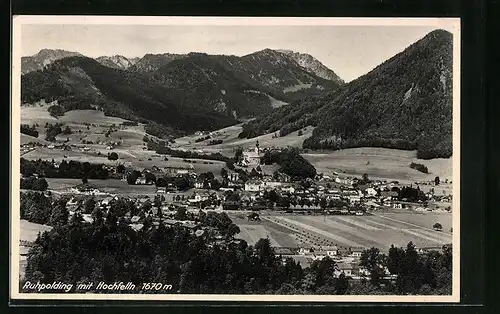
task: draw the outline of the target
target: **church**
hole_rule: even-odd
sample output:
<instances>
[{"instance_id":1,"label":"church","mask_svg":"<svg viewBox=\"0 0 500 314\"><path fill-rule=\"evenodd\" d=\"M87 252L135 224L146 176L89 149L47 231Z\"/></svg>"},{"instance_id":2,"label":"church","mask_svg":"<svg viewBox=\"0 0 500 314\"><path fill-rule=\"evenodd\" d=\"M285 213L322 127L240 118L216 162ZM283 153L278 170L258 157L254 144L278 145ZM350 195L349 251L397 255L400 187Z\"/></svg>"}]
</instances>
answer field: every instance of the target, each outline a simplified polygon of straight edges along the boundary
<instances>
[{"instance_id":1,"label":"church","mask_svg":"<svg viewBox=\"0 0 500 314\"><path fill-rule=\"evenodd\" d=\"M242 165L244 166L251 167L255 167L261 164L260 163L261 154L258 141L257 140L254 150L247 151L243 152L243 156Z\"/></svg>"}]
</instances>

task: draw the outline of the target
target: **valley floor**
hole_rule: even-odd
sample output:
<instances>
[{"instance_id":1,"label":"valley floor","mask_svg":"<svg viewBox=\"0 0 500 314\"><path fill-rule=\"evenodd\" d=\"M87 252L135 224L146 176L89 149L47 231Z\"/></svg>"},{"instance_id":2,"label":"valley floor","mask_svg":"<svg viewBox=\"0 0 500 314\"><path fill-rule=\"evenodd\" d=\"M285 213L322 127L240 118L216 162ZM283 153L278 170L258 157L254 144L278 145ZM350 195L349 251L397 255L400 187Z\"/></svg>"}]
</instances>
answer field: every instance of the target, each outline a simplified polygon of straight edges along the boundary
<instances>
[{"instance_id":1,"label":"valley floor","mask_svg":"<svg viewBox=\"0 0 500 314\"><path fill-rule=\"evenodd\" d=\"M241 228L238 236L253 245L261 238L268 238L274 247L299 247L336 245L340 247L376 247L386 252L390 245L405 246L411 241L418 247L440 246L451 242L452 213L400 212L390 210L375 212L371 215L359 216L335 216L291 215L262 212L260 222L248 221L245 213L229 212L230 217ZM22 123L38 123L39 139L21 135L22 143L35 141L46 145L44 127L45 122L53 123L58 121L70 126L73 131L71 135L58 137L59 140L66 140L76 148L70 151L40 147L22 152L22 157L31 160L41 159L58 161L75 160L114 165L120 162L139 170L146 168L188 165L180 158L168 157L168 161L153 152L144 149L144 126L124 127L105 138L104 133L112 124L119 124L125 120L104 116L100 111L86 110L75 110L57 120L44 112L40 106L21 110ZM380 148L355 148L340 151L306 152L302 154L319 172L330 176L335 172L344 177L350 176L361 177L365 172L371 179L396 180L401 184L409 185L418 182L433 180L437 175L443 180L452 180L452 159L418 160L415 152ZM302 130L303 134L299 136L297 131L283 137L276 137L271 133L252 139L239 139L238 135L241 131L241 124L212 132L212 139L223 140L219 145L207 145L209 141L195 142L200 136L188 136L176 139L172 147L205 152L219 152L227 156L233 156L236 148L252 149L258 139L260 147L301 147L303 140L312 134L313 126ZM129 185L124 181L113 179L109 180L88 180L90 184L107 193L126 196L156 195L156 186ZM212 171L218 178L225 163L211 160L199 160L193 165L196 173ZM81 183L81 179L48 179L49 188L56 193L67 193L68 189ZM106 157L110 151L103 144L82 144L81 139L94 141L121 140L122 144L111 151L118 153L119 161L110 161ZM39 226L23 221L20 226L21 238L32 242L38 231L46 230L46 226ZM428 167L430 174L425 174L409 167L411 162L421 163ZM452 194L452 185L443 183L436 190L436 194ZM432 227L438 221L443 227L442 231L435 231ZM419 185L426 192L434 186ZM86 124L98 124L88 128ZM168 201L174 195L168 195ZM193 190L184 193L192 194Z\"/></svg>"}]
</instances>

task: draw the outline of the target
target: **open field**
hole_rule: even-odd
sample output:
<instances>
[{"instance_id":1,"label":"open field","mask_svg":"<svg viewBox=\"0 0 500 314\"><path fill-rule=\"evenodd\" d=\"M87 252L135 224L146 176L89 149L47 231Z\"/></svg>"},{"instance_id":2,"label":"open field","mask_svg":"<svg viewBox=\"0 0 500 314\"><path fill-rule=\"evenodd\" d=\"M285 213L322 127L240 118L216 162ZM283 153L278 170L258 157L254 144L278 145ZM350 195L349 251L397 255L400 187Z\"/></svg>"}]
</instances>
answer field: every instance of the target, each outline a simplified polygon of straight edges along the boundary
<instances>
[{"instance_id":1,"label":"open field","mask_svg":"<svg viewBox=\"0 0 500 314\"><path fill-rule=\"evenodd\" d=\"M188 136L176 139L176 143L172 147L180 147L188 149L201 150L205 152L219 152L227 156L233 156L236 148L241 147L244 149L251 149L255 147L256 140L257 142L258 140L261 147L283 147L292 146L301 148L304 139L312 135L313 127L308 127L303 130L303 136L298 136L298 131L293 132L283 137L273 138L274 133L267 134L257 137L249 139L243 139L237 138L242 129L241 124L219 130L212 133L212 139L197 143L194 141L201 136ZM213 139L224 140L222 144L207 146L208 142Z\"/></svg>"},{"instance_id":2,"label":"open field","mask_svg":"<svg viewBox=\"0 0 500 314\"><path fill-rule=\"evenodd\" d=\"M154 194L156 194L156 187L153 185L131 185L127 184L127 182L115 179L97 180L89 179L88 184L95 187L104 192L120 195ZM80 179L52 178L47 178L47 182L49 183L49 189L54 190L59 192L63 192L82 183Z\"/></svg>"},{"instance_id":3,"label":"open field","mask_svg":"<svg viewBox=\"0 0 500 314\"><path fill-rule=\"evenodd\" d=\"M37 123L40 125L45 125L45 123L56 123L57 119L49 114L47 109L50 105L45 105L43 106L22 106L21 109L20 116L21 120L21 124L29 124L31 125Z\"/></svg>"},{"instance_id":4,"label":"open field","mask_svg":"<svg viewBox=\"0 0 500 314\"><path fill-rule=\"evenodd\" d=\"M108 116L105 116L102 111L94 110L72 110L67 112L62 116L58 118L59 121L66 124L83 124L87 123L102 124L112 125L113 124L118 125L128 120L120 118Z\"/></svg>"},{"instance_id":5,"label":"open field","mask_svg":"<svg viewBox=\"0 0 500 314\"><path fill-rule=\"evenodd\" d=\"M74 160L82 162L99 163L110 165L115 165L121 163L131 166L135 169L140 170L156 166L160 168L167 167L189 167L191 164L197 173L208 172L213 172L216 177L219 177L221 168L225 166L224 162L220 161L197 159L191 159L195 163L190 163L186 162L181 158L159 155L152 151L135 150L131 150L119 148L112 150L118 154L119 158L117 161L108 160L106 156L110 151L91 145L86 145L93 149L88 152L84 152L75 150L71 151L63 151L59 149L37 148L23 155L22 157L29 160L35 160L39 159L46 160L53 160L60 163L63 160ZM97 152L101 152L101 156L97 156ZM163 160L167 157L168 161Z\"/></svg>"},{"instance_id":6,"label":"open field","mask_svg":"<svg viewBox=\"0 0 500 314\"><path fill-rule=\"evenodd\" d=\"M37 130L39 133L39 139L45 139L45 123L61 123L66 126L70 127L73 133L68 135L60 134L55 138L59 141L64 141L69 138L68 144L80 144L82 139L89 141L117 141L123 139L125 148L142 149L143 143L143 138L145 134L144 125L140 124L137 126L127 126L123 129L112 133L107 139L104 134L112 124L118 127L127 120L115 117L105 116L103 112L96 110L74 110L66 112L63 116L57 118L50 116L47 111L48 105L40 107L22 107L21 114L21 123L31 125L38 124ZM96 124L99 126L89 126L88 130L86 124Z\"/></svg>"},{"instance_id":7,"label":"open field","mask_svg":"<svg viewBox=\"0 0 500 314\"><path fill-rule=\"evenodd\" d=\"M411 241L418 247L440 246L451 242L451 213L385 213L380 215L354 216L331 216L267 215L261 216L262 222L250 222L232 215L233 221L240 226L241 231L238 236L245 240L250 244L254 244L260 237L268 237L274 246L291 247L318 246L337 245L344 248L353 247L376 247L383 251L387 251L393 243L396 246L405 246ZM437 222L443 224L443 231L434 231L431 226Z\"/></svg>"},{"instance_id":8,"label":"open field","mask_svg":"<svg viewBox=\"0 0 500 314\"><path fill-rule=\"evenodd\" d=\"M247 221L246 214L240 213L228 213L233 222L240 228L240 233L235 237L245 240L249 245L253 245L261 238L268 238L270 241L272 246L281 247L298 247L300 243L292 235L290 229L281 226L264 219L260 221Z\"/></svg>"},{"instance_id":9,"label":"open field","mask_svg":"<svg viewBox=\"0 0 500 314\"><path fill-rule=\"evenodd\" d=\"M160 167L187 167L193 164L195 172L213 172L215 176L220 176L220 170L226 163L218 161L197 159L192 164L185 162L181 158L159 155L152 151L143 150L145 145L143 138L145 134L143 125L133 126L127 126L111 134L106 138L104 134L107 130L109 125L119 125L126 120L119 118L104 116L103 112L95 110L75 110L66 112L64 116L57 119L51 117L46 111L48 106L41 107L22 107L22 123L39 124L37 128L40 134L38 139L23 135L23 143L34 141L49 144L45 140L45 121L50 117L50 123L61 122L70 127L73 133L68 135L59 134L56 138L59 142L70 140L66 143L74 146L70 152L58 149L38 148L28 152L23 152L23 158L31 160L39 159L60 162L65 159L83 162L100 163L111 165L121 163L139 170L155 166ZM106 144L81 144L82 139L88 141L96 142L121 141L121 145L111 150L107 149ZM116 161L109 161L106 156L111 152L116 152L120 158ZM88 131L85 123L98 124L101 126L90 126ZM81 151L85 147L89 148L89 151ZM168 157L168 161L163 160Z\"/></svg>"},{"instance_id":10,"label":"open field","mask_svg":"<svg viewBox=\"0 0 500 314\"><path fill-rule=\"evenodd\" d=\"M44 140L43 138L39 136L38 138L29 135L23 134L21 134L20 139L20 143L21 145L26 144L32 142L39 143L43 145L50 145L50 143L49 142Z\"/></svg>"},{"instance_id":11,"label":"open field","mask_svg":"<svg viewBox=\"0 0 500 314\"><path fill-rule=\"evenodd\" d=\"M34 242L37 238L39 233L46 231L51 231L52 227L44 225L33 223L26 220L20 220L20 240L24 242L24 241L29 242ZM24 278L25 269L27 262L27 256L26 256L29 251L29 247L24 245L19 245L19 272L20 278Z\"/></svg>"},{"instance_id":12,"label":"open field","mask_svg":"<svg viewBox=\"0 0 500 314\"><path fill-rule=\"evenodd\" d=\"M73 187L83 183L81 179L61 178L46 178L46 180L49 185L49 190L60 191L66 190ZM97 180L91 180L94 181L99 181Z\"/></svg>"},{"instance_id":13,"label":"open field","mask_svg":"<svg viewBox=\"0 0 500 314\"><path fill-rule=\"evenodd\" d=\"M33 223L26 220L20 220L20 240L22 241L26 241L31 242L35 241L37 237L39 232L49 231L53 228L52 227L44 225Z\"/></svg>"},{"instance_id":14,"label":"open field","mask_svg":"<svg viewBox=\"0 0 500 314\"><path fill-rule=\"evenodd\" d=\"M416 158L416 151L409 151L381 148L365 148L356 148L333 151L322 153L310 153L301 155L314 165L319 173L331 174L333 171L349 175L361 177L363 173L367 173L371 179L380 179L416 181L422 181L433 180L436 176L440 177L443 182L445 178L452 180L452 158L446 159L420 160ZM423 164L428 167L430 174L425 174L409 167L412 162Z\"/></svg>"}]
</instances>

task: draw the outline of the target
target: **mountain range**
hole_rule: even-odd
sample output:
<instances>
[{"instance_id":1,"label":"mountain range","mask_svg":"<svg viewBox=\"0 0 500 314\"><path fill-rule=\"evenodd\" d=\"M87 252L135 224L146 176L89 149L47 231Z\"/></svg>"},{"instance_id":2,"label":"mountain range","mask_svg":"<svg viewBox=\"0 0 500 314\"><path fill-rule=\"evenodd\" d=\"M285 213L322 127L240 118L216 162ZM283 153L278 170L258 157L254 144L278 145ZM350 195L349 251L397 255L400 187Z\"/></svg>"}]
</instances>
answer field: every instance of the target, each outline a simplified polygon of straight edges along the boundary
<instances>
[{"instance_id":1,"label":"mountain range","mask_svg":"<svg viewBox=\"0 0 500 314\"><path fill-rule=\"evenodd\" d=\"M60 59L68 57L77 56L83 56L77 52L72 52L59 49L42 49L36 54L32 56L21 57L21 74L25 74L34 71L41 70L46 66Z\"/></svg>"},{"instance_id":2,"label":"mountain range","mask_svg":"<svg viewBox=\"0 0 500 314\"><path fill-rule=\"evenodd\" d=\"M58 100L58 112L76 109L83 109L98 106L107 114L154 124L168 128L168 132L182 133L197 130L211 130L237 123L241 119L269 113L274 109L306 96L319 95L337 89L344 83L340 80L329 80L315 75L313 70L302 66L286 54L266 49L242 57L221 55L210 55L203 53L189 53L185 55L165 54L154 55L148 54L139 59L131 59L118 55L93 59L74 52L54 50L54 55L50 55L50 50L44 50L32 57L24 57L24 64L33 64L33 66L23 69L21 94L23 103L31 103L44 99L48 101Z\"/></svg>"},{"instance_id":3,"label":"mountain range","mask_svg":"<svg viewBox=\"0 0 500 314\"><path fill-rule=\"evenodd\" d=\"M89 58L78 53L44 49L34 56L23 58L22 103L31 103L44 99L48 101L57 100L61 111L99 106L106 114L144 122L171 135L185 134L197 130L212 130L238 123L244 118L256 118L245 124L239 137L248 138L279 131L281 137L309 125L315 126L312 136L304 140L303 147L307 149L341 149L351 147L372 146L416 150L419 158L451 157L452 150L452 34L443 30L435 30L364 75L346 84L334 72L312 56L292 51L264 49L244 56L210 55L203 53L173 54L148 54L141 58L131 59L120 56Z\"/></svg>"},{"instance_id":4,"label":"mountain range","mask_svg":"<svg viewBox=\"0 0 500 314\"><path fill-rule=\"evenodd\" d=\"M368 73L344 85L341 89L325 95L309 97L299 100L286 107L276 109L270 114L258 118L244 125L243 131L239 136L243 138L251 138L262 134L279 131L281 136L310 125L315 126L312 136L304 140L303 147L310 149L339 149L351 147L373 146L417 150L417 157L422 158L451 157L452 150L452 34L443 30L435 30L400 53L384 62Z\"/></svg>"}]
</instances>

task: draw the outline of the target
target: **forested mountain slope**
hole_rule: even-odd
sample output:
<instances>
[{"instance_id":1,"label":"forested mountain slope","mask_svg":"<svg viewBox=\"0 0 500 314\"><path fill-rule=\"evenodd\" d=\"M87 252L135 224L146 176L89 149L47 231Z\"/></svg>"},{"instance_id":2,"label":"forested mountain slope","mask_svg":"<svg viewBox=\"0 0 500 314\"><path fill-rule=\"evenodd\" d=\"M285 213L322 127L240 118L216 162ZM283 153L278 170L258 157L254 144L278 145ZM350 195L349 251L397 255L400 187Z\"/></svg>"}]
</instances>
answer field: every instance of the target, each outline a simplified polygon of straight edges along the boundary
<instances>
[{"instance_id":1,"label":"forested mountain slope","mask_svg":"<svg viewBox=\"0 0 500 314\"><path fill-rule=\"evenodd\" d=\"M317 126L312 136L304 141L303 148L320 149L336 149L365 146L376 146L406 149L417 149L419 158L451 157L452 151L452 35L443 29L432 32L400 53L386 61L367 74L347 84L339 90L324 96L304 98L286 107L277 109L271 114L246 124L240 137L251 137L281 129L283 135L307 125Z\"/></svg>"}]
</instances>

